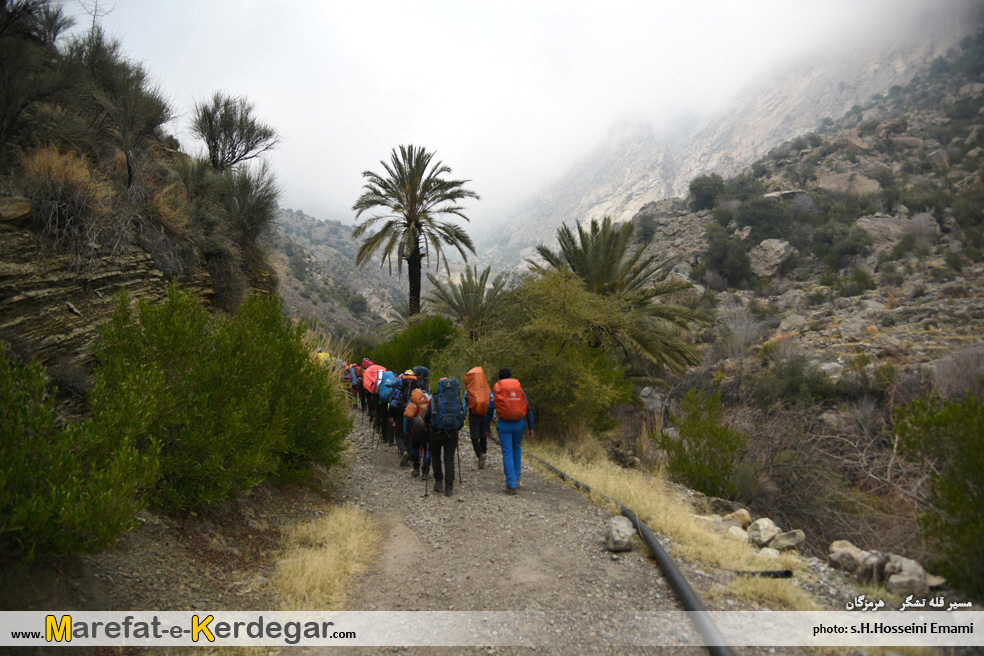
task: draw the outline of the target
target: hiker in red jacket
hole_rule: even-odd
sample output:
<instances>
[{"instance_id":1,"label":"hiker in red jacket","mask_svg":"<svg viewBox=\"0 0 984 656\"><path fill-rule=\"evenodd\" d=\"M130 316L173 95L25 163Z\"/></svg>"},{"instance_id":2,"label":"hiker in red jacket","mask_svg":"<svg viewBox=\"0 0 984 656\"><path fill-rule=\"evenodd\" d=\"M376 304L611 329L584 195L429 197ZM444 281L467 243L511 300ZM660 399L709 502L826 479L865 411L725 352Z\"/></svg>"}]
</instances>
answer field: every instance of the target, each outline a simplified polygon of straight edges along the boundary
<instances>
[{"instance_id":1,"label":"hiker in red jacket","mask_svg":"<svg viewBox=\"0 0 984 656\"><path fill-rule=\"evenodd\" d=\"M497 427L503 459L503 466L506 479L506 493L516 495L522 471L521 456L521 442L528 426L530 437L533 437L533 416L525 393L522 389L518 380L514 379L510 368L502 368L499 372L499 380L493 388L493 402L497 419Z\"/></svg>"}]
</instances>

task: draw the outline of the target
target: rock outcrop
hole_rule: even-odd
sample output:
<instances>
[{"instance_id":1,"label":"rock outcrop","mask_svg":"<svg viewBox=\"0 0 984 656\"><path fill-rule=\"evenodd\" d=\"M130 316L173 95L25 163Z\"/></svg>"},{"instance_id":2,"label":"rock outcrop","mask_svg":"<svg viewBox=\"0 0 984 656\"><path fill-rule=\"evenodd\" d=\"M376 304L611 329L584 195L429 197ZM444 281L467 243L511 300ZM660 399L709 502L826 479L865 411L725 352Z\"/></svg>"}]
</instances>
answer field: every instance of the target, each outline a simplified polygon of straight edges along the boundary
<instances>
[{"instance_id":1,"label":"rock outcrop","mask_svg":"<svg viewBox=\"0 0 984 656\"><path fill-rule=\"evenodd\" d=\"M23 198L4 198L0 204L0 339L14 342L47 366L74 367L88 364L101 326L110 319L115 308L117 292L125 288L131 299L158 302L166 295L169 282L146 250L132 245L115 254L96 254L88 266L77 272L68 255L47 255L42 252L37 236L29 230L30 202ZM202 272L181 283L210 306L213 298L211 280L207 273Z\"/></svg>"}]
</instances>

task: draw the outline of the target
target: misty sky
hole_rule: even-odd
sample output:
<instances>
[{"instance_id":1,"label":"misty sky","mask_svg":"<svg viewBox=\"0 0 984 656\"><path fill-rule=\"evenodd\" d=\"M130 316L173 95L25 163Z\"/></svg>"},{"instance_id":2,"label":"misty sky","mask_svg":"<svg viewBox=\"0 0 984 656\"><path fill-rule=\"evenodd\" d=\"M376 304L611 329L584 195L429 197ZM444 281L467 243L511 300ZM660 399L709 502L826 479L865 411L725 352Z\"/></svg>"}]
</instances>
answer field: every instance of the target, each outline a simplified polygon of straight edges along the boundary
<instances>
[{"instance_id":1,"label":"misty sky","mask_svg":"<svg viewBox=\"0 0 984 656\"><path fill-rule=\"evenodd\" d=\"M109 34L121 40L130 58L143 63L170 97L179 117L171 127L188 153L201 151L186 129L192 106L216 90L250 98L260 119L279 130L283 142L268 158L284 189L282 204L317 217L353 222L350 208L362 189L362 170L376 169L394 146L412 143L427 147L483 197L466 205L474 222L502 219L527 196L557 178L599 142L612 122L631 115L661 124L683 112L711 112L722 106L748 79L785 60L869 35L886 11L899 12L899 0L746 1L704 0L489 2L253 0L99 0L99 8L113 10L99 20ZM79 5L92 6L96 0L63 2L85 28L92 22Z\"/></svg>"}]
</instances>

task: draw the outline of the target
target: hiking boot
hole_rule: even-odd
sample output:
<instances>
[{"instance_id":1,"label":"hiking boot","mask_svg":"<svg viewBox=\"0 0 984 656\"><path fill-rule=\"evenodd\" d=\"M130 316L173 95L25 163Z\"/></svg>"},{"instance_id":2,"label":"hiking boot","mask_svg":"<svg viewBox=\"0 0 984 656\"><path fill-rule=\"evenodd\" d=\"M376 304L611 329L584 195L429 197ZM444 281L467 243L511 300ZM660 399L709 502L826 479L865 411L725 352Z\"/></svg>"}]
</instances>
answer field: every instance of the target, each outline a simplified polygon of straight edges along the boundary
<instances>
[{"instance_id":1,"label":"hiking boot","mask_svg":"<svg viewBox=\"0 0 984 656\"><path fill-rule=\"evenodd\" d=\"M415 478L416 478L420 476L420 472L419 468L413 468L411 476Z\"/></svg>"},{"instance_id":2,"label":"hiking boot","mask_svg":"<svg viewBox=\"0 0 984 656\"><path fill-rule=\"evenodd\" d=\"M433 488L434 493L435 492L440 492L444 491L444 487L443 482L442 480L435 480Z\"/></svg>"},{"instance_id":3,"label":"hiking boot","mask_svg":"<svg viewBox=\"0 0 984 656\"><path fill-rule=\"evenodd\" d=\"M451 485L448 485L445 489L445 496L448 497L452 497L453 495L453 489Z\"/></svg>"},{"instance_id":4,"label":"hiking boot","mask_svg":"<svg viewBox=\"0 0 984 656\"><path fill-rule=\"evenodd\" d=\"M514 496L518 494L518 492L517 488L506 488L506 493L510 495L514 495Z\"/></svg>"},{"instance_id":5,"label":"hiking boot","mask_svg":"<svg viewBox=\"0 0 984 656\"><path fill-rule=\"evenodd\" d=\"M409 452L404 451L401 456L399 466L404 467L408 466L410 460L410 456Z\"/></svg>"},{"instance_id":6,"label":"hiking boot","mask_svg":"<svg viewBox=\"0 0 984 656\"><path fill-rule=\"evenodd\" d=\"M483 469L485 468L486 458L486 454L483 454L479 456L478 461L478 469Z\"/></svg>"}]
</instances>

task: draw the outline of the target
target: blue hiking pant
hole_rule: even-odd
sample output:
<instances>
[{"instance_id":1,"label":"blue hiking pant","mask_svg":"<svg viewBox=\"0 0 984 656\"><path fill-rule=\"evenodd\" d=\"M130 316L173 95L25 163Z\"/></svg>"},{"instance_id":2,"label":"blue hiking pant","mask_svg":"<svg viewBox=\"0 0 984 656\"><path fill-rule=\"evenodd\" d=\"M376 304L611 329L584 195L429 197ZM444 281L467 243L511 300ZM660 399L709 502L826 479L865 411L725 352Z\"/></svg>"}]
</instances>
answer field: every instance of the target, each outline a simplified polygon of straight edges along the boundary
<instances>
[{"instance_id":1,"label":"blue hiking pant","mask_svg":"<svg viewBox=\"0 0 984 656\"><path fill-rule=\"evenodd\" d=\"M497 423L497 430L500 442L507 488L515 490L522 472L521 459L522 455L521 444L526 428L526 419L507 421L499 419Z\"/></svg>"}]
</instances>

